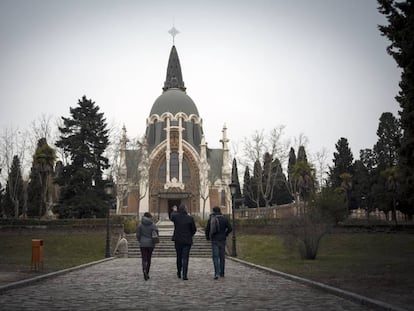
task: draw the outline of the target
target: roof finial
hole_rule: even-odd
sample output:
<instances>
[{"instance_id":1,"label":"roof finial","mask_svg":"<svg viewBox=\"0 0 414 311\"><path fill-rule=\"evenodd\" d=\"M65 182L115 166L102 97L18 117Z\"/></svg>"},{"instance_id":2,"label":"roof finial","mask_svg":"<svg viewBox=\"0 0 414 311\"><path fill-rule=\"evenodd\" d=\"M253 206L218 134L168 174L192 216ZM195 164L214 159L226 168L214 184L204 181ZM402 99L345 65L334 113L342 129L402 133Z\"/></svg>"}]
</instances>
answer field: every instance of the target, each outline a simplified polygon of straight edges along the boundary
<instances>
[{"instance_id":1,"label":"roof finial","mask_svg":"<svg viewBox=\"0 0 414 311\"><path fill-rule=\"evenodd\" d=\"M180 33L179 32L175 27L174 24L173 27L167 32L172 36L173 40L173 45L175 45L175 36Z\"/></svg>"}]
</instances>

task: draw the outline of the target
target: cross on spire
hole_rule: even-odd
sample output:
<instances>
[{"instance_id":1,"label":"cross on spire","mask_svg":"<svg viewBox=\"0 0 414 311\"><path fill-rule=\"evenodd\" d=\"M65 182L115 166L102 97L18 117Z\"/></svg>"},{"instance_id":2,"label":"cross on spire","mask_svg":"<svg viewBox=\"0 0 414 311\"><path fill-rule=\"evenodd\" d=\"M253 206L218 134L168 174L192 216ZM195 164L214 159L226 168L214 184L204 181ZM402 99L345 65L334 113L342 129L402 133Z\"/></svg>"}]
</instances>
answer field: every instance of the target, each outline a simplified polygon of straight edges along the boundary
<instances>
[{"instance_id":1,"label":"cross on spire","mask_svg":"<svg viewBox=\"0 0 414 311\"><path fill-rule=\"evenodd\" d=\"M174 26L167 32L172 36L173 40L173 45L175 45L175 36L180 33L179 32Z\"/></svg>"}]
</instances>

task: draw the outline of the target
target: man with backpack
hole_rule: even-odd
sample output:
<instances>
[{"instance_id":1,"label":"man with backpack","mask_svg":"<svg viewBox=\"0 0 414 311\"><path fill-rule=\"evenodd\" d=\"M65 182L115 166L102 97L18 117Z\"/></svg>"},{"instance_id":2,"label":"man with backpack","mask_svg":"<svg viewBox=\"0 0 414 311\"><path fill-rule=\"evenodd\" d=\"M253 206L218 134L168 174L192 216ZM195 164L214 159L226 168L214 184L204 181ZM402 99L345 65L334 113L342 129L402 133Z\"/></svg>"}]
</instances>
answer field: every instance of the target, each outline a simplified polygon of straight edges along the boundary
<instances>
[{"instance_id":1,"label":"man with backpack","mask_svg":"<svg viewBox=\"0 0 414 311\"><path fill-rule=\"evenodd\" d=\"M207 223L205 230L206 239L211 241L212 247L212 256L214 267L214 279L217 280L219 276L224 278L225 264L225 253L226 239L232 230L232 227L228 219L223 215L222 215L220 207L213 207L213 212L210 216Z\"/></svg>"}]
</instances>

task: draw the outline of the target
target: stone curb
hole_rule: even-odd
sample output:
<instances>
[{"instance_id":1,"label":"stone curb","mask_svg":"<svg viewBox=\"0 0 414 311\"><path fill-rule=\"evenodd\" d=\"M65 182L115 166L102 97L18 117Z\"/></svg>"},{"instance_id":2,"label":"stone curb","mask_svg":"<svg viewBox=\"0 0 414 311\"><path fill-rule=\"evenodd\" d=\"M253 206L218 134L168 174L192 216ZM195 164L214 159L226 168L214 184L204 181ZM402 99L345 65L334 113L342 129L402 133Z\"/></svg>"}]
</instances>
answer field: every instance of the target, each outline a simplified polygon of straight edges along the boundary
<instances>
[{"instance_id":1,"label":"stone curb","mask_svg":"<svg viewBox=\"0 0 414 311\"><path fill-rule=\"evenodd\" d=\"M242 264L283 277L284 278L288 279L316 288L329 292L335 295L358 303L365 306L371 307L377 310L398 311L409 311L409 310L388 304L384 302L366 297L349 291L344 290L331 286L318 282L307 279L275 270L248 262L234 257L226 256L229 259Z\"/></svg>"},{"instance_id":2,"label":"stone curb","mask_svg":"<svg viewBox=\"0 0 414 311\"><path fill-rule=\"evenodd\" d=\"M11 283L6 285L0 286L0 294L2 294L7 291L16 288L30 285L41 281L50 278L54 277L71 272L77 270L83 269L96 264L115 259L117 257L109 257L111 258L107 258L100 260L88 263L73 267L49 273L35 277L18 281Z\"/></svg>"}]
</instances>

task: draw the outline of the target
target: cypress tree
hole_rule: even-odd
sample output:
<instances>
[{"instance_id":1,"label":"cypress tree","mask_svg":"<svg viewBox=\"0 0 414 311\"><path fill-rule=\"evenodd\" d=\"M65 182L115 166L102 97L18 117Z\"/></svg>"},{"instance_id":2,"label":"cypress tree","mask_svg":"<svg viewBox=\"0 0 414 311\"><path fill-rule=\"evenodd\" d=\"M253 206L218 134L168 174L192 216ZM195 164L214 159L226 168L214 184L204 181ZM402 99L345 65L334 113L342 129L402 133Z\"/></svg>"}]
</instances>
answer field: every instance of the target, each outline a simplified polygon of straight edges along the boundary
<instances>
[{"instance_id":1,"label":"cypress tree","mask_svg":"<svg viewBox=\"0 0 414 311\"><path fill-rule=\"evenodd\" d=\"M242 198L239 180L238 174L237 163L236 159L234 157L232 165L232 178L231 182L237 184L237 188L236 193L234 199L236 200L235 203L235 207L238 208L240 207L242 203L240 199Z\"/></svg>"},{"instance_id":2,"label":"cypress tree","mask_svg":"<svg viewBox=\"0 0 414 311\"><path fill-rule=\"evenodd\" d=\"M296 159L297 163L299 161L308 162L306 153L305 148L304 146L299 146L297 160Z\"/></svg>"},{"instance_id":3,"label":"cypress tree","mask_svg":"<svg viewBox=\"0 0 414 311\"><path fill-rule=\"evenodd\" d=\"M244 204L250 208L254 207L256 206L252 199L252 184L249 167L247 165L246 167L243 181L243 190Z\"/></svg>"},{"instance_id":4,"label":"cypress tree","mask_svg":"<svg viewBox=\"0 0 414 311\"><path fill-rule=\"evenodd\" d=\"M296 163L296 156L294 148L291 147L290 151L289 151L288 170L288 181L289 189L292 195L294 196L296 192L295 185L292 174L293 174L293 169Z\"/></svg>"},{"instance_id":5,"label":"cypress tree","mask_svg":"<svg viewBox=\"0 0 414 311\"><path fill-rule=\"evenodd\" d=\"M270 205L273 199L275 188L275 170L273 166L273 161L272 156L267 151L264 155L263 163L262 178L262 187L261 187L264 206L266 206Z\"/></svg>"},{"instance_id":6,"label":"cypress tree","mask_svg":"<svg viewBox=\"0 0 414 311\"><path fill-rule=\"evenodd\" d=\"M16 154L13 158L12 163L8 177L5 194L4 203L4 210L6 217L11 217L18 218L23 213L24 199L23 181L21 171L21 166L19 158Z\"/></svg>"},{"instance_id":7,"label":"cypress tree","mask_svg":"<svg viewBox=\"0 0 414 311\"><path fill-rule=\"evenodd\" d=\"M259 207L264 205L264 200L262 196L262 186L263 186L262 182L263 174L263 170L259 160L256 160L254 164L253 173L251 180L252 191L251 196L252 199L255 203L256 207Z\"/></svg>"},{"instance_id":8,"label":"cypress tree","mask_svg":"<svg viewBox=\"0 0 414 311\"><path fill-rule=\"evenodd\" d=\"M4 210L4 202L3 204L4 198L4 188L3 190L2 186L0 182L0 215L1 217L6 216Z\"/></svg>"},{"instance_id":9,"label":"cypress tree","mask_svg":"<svg viewBox=\"0 0 414 311\"><path fill-rule=\"evenodd\" d=\"M293 198L288 188L288 184L287 179L283 171L280 161L276 158L273 162L272 164L274 172L275 179L273 195L272 201L272 205L280 205L287 204L292 202Z\"/></svg>"}]
</instances>

